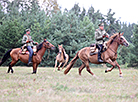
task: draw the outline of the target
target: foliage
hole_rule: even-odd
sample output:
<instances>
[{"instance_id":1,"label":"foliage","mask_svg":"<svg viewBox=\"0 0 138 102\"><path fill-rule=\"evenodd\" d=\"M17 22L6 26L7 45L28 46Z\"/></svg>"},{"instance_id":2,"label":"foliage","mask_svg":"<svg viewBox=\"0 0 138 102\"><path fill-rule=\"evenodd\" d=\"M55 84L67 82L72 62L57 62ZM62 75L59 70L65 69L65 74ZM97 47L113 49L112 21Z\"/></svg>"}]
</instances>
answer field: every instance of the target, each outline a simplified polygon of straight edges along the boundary
<instances>
[{"instance_id":1,"label":"foliage","mask_svg":"<svg viewBox=\"0 0 138 102\"><path fill-rule=\"evenodd\" d=\"M130 50L131 50L130 54L131 52L129 59L130 57L130 61L129 66L138 67L138 40L137 42L138 36L138 25L135 25L134 29L133 38L132 43L133 41L133 45L132 45Z\"/></svg>"},{"instance_id":2,"label":"foliage","mask_svg":"<svg viewBox=\"0 0 138 102\"><path fill-rule=\"evenodd\" d=\"M83 8L81 12L81 9L78 4L74 4L74 6L69 10L65 9L64 11L61 11L56 0L43 0L42 4L39 3L39 0L7 0L5 1L1 1L0 4L0 31L1 29L0 36L0 58L3 58L2 57L6 51L12 48L19 47L23 46L22 45L21 41L26 29L29 28L31 29L31 35L33 40L39 43L40 43L45 39L46 39L56 47L56 51L46 51L46 52L40 65L41 66L54 66L54 59L58 52L58 47L57 49L58 44L62 44L65 49L66 53L69 54L70 60L74 57L77 52L78 51L82 48L90 45L91 43L95 43L94 35L95 29L97 29L99 23L104 22L106 31L111 35L116 32L122 32L126 33L124 35L127 40L131 43L129 48L122 48L121 52L118 51L118 55L120 56L118 60L120 65L121 64L126 64L130 66L134 64L136 66L137 59L135 55L137 55L137 50L134 50L134 48L137 49L137 35L136 26L134 32L134 36L132 31L133 31L135 24L131 24L127 25L127 24L118 20L114 17L115 14L110 8L106 15L104 15L98 10L96 11L92 5L88 10L87 12L85 8ZM81 65L81 61L79 59L75 66L79 66ZM15 65L23 65L23 64L19 62L19 63ZM129 57L133 58L136 60L129 59ZM6 63L3 65L7 65ZM135 37L130 37L133 36Z\"/></svg>"}]
</instances>

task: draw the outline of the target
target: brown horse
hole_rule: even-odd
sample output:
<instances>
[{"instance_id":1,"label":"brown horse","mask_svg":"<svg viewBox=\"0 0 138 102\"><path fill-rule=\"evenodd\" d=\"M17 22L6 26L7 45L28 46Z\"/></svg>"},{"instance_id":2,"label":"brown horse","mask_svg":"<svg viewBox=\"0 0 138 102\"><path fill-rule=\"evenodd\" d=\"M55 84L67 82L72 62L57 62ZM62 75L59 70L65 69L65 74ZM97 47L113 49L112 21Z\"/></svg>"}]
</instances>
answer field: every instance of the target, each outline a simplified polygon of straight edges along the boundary
<instances>
[{"instance_id":1,"label":"brown horse","mask_svg":"<svg viewBox=\"0 0 138 102\"><path fill-rule=\"evenodd\" d=\"M102 60L103 58L104 63L108 63L112 65L112 67L107 69L107 70L104 71L107 72L112 71L112 70L116 65L119 69L120 76L122 76L121 68L120 67L117 61L116 62L117 56L117 50L119 45L123 45L127 47L129 46L129 44L125 38L124 39L123 33L117 33L113 35L112 35L108 41L107 42L107 47L106 51L105 51L101 54ZM102 64L98 62L97 58L97 54L95 54L91 56L89 55L90 53L90 47L86 47L78 51L74 58L71 61L64 72L64 74L67 74L73 66L77 59L80 58L83 63L80 67L79 70L79 75L81 75L81 71L86 67L88 72L92 75L94 75L90 69L89 65L89 61L91 63L98 64Z\"/></svg>"},{"instance_id":2,"label":"brown horse","mask_svg":"<svg viewBox=\"0 0 138 102\"><path fill-rule=\"evenodd\" d=\"M62 70L64 68L67 63L69 59L69 58L68 54L66 54L65 49L61 46L63 45L58 45L59 52L57 56L56 57L55 63L55 67L53 71L55 71L57 65L57 61L58 63L59 61L58 70L60 70L60 66L61 66L63 62L65 64L62 66Z\"/></svg>"},{"instance_id":3,"label":"brown horse","mask_svg":"<svg viewBox=\"0 0 138 102\"><path fill-rule=\"evenodd\" d=\"M19 53L21 49L22 48L14 48L16 49L11 49L8 51L6 53L3 57L0 63L0 67L11 55L12 60L9 65L9 67L7 73L9 73L11 69L11 73L13 73L13 69L12 68L19 60L22 61L22 62L27 64L28 62L29 56L28 54L22 55L24 54ZM36 56L35 54L32 58L33 66L33 73L31 74L35 74L37 72L37 68L40 63L42 60L42 58L46 50L46 49L50 49L54 50L55 48L55 46L50 43L45 39L41 44L37 45L37 51Z\"/></svg>"}]
</instances>

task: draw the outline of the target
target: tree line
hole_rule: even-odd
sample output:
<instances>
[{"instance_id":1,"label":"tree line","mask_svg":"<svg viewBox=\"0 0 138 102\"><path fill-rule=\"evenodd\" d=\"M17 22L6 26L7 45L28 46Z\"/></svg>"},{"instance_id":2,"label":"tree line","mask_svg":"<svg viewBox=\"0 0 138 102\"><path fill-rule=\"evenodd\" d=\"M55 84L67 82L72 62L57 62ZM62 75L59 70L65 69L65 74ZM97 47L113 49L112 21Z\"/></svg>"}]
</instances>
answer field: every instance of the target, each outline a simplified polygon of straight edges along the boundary
<instances>
[{"instance_id":1,"label":"tree line","mask_svg":"<svg viewBox=\"0 0 138 102\"><path fill-rule=\"evenodd\" d=\"M138 41L137 43L138 35L138 27L135 23L131 24L127 24L124 22L122 22L114 17L115 13L116 12L112 12L112 9L109 10L106 15L104 15L98 10L96 11L92 5L88 10L84 8L79 7L79 4L74 4L74 5L70 10L66 9L62 10L61 9L58 5L58 1L54 0L50 0L43 2L44 8L40 5L38 0L20 0L8 1L2 0L4 1L0 1L0 59L9 49L14 48L21 47L22 45L21 41L23 36L25 33L25 29L30 28L31 30L31 35L33 40L39 43L41 43L45 38L56 47L56 51L50 51L50 54L47 50L40 65L41 66L49 66L53 67L54 66L55 56L56 56L58 52L58 47L57 49L58 44L62 44L65 49L67 54L69 54L70 60L71 60L80 49L87 46L90 46L90 44L95 43L94 34L96 28L97 30L99 22L104 22L107 33L111 35L116 32L124 32L124 35L128 42L129 41L130 45L128 48L124 47L120 47L118 51L118 56L119 56L117 60L120 64L126 65L128 67L137 67L138 65L138 60L137 56L138 48ZM78 61L75 66L77 66L81 65L81 61L78 60ZM21 65L19 66L26 65L21 62L19 62L15 65ZM10 62L10 58L7 63L3 64L6 65ZM50 5L45 5L48 4Z\"/></svg>"}]
</instances>

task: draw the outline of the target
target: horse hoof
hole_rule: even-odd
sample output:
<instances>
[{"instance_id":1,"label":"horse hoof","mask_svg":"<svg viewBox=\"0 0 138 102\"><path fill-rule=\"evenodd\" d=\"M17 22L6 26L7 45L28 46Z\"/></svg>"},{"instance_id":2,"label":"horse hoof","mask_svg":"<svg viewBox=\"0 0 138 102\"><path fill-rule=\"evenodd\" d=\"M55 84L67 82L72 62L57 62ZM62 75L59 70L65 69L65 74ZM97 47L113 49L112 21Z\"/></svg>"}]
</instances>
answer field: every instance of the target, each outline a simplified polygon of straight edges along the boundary
<instances>
[{"instance_id":1,"label":"horse hoof","mask_svg":"<svg viewBox=\"0 0 138 102\"><path fill-rule=\"evenodd\" d=\"M31 73L34 74L36 74L36 72Z\"/></svg>"},{"instance_id":2,"label":"horse hoof","mask_svg":"<svg viewBox=\"0 0 138 102\"><path fill-rule=\"evenodd\" d=\"M121 75L118 77L123 78L123 76Z\"/></svg>"},{"instance_id":3,"label":"horse hoof","mask_svg":"<svg viewBox=\"0 0 138 102\"><path fill-rule=\"evenodd\" d=\"M99 79L94 73L93 77L97 79Z\"/></svg>"},{"instance_id":4,"label":"horse hoof","mask_svg":"<svg viewBox=\"0 0 138 102\"><path fill-rule=\"evenodd\" d=\"M109 71L105 70L105 74L106 73Z\"/></svg>"},{"instance_id":5,"label":"horse hoof","mask_svg":"<svg viewBox=\"0 0 138 102\"><path fill-rule=\"evenodd\" d=\"M14 71L11 71L12 74Z\"/></svg>"}]
</instances>

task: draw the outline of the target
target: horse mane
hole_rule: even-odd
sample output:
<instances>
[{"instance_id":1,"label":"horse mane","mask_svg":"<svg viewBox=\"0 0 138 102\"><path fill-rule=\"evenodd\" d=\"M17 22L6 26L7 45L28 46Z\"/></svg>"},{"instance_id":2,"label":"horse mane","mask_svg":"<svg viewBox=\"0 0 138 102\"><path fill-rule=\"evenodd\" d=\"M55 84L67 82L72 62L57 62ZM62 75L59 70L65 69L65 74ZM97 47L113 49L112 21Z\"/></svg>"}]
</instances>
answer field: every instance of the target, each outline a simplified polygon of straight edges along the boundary
<instances>
[{"instance_id":1,"label":"horse mane","mask_svg":"<svg viewBox=\"0 0 138 102\"><path fill-rule=\"evenodd\" d=\"M43 44L43 42L38 45L37 46L37 52L42 48Z\"/></svg>"},{"instance_id":2,"label":"horse mane","mask_svg":"<svg viewBox=\"0 0 138 102\"><path fill-rule=\"evenodd\" d=\"M62 46L62 49L64 60L66 57L64 52L65 50Z\"/></svg>"},{"instance_id":3,"label":"horse mane","mask_svg":"<svg viewBox=\"0 0 138 102\"><path fill-rule=\"evenodd\" d=\"M107 45L112 44L114 38L115 39L117 37L118 33L115 33L115 34L111 36L107 42Z\"/></svg>"}]
</instances>

